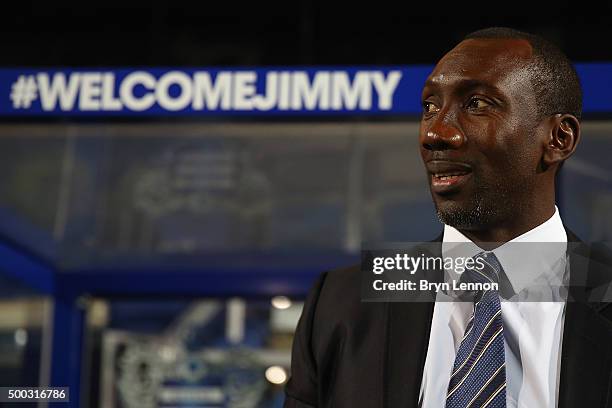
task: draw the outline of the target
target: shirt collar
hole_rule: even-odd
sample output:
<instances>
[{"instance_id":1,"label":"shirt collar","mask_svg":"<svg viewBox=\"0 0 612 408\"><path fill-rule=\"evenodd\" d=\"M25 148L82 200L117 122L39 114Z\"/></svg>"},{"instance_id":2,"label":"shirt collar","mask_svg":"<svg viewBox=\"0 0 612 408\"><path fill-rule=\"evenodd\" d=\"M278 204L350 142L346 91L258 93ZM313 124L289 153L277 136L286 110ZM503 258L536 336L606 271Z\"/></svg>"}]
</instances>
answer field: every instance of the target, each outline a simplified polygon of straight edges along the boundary
<instances>
[{"instance_id":1,"label":"shirt collar","mask_svg":"<svg viewBox=\"0 0 612 408\"><path fill-rule=\"evenodd\" d=\"M547 282L561 282L565 268L565 255L567 248L567 235L557 208L555 205L555 212L548 220L497 248L493 251L502 266L516 293L527 287L537 279L543 279ZM445 257L450 253L454 256L472 257L483 250L454 227L445 224L443 236L442 252ZM527 245L527 243L547 243L542 245ZM520 252L520 256L516 255Z\"/></svg>"}]
</instances>

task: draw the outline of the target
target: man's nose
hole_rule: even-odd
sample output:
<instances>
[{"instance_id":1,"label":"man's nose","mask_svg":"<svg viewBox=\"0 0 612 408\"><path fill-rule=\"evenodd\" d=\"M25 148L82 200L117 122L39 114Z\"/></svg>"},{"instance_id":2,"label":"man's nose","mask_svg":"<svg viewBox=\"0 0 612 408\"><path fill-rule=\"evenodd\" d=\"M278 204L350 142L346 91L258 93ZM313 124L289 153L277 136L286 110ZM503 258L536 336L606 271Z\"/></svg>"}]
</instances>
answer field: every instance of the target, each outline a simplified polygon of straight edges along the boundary
<instances>
[{"instance_id":1,"label":"man's nose","mask_svg":"<svg viewBox=\"0 0 612 408\"><path fill-rule=\"evenodd\" d=\"M442 117L438 117L421 135L421 143L422 147L428 150L434 150L457 149L461 147L465 142L465 137L462 131L448 120Z\"/></svg>"}]
</instances>

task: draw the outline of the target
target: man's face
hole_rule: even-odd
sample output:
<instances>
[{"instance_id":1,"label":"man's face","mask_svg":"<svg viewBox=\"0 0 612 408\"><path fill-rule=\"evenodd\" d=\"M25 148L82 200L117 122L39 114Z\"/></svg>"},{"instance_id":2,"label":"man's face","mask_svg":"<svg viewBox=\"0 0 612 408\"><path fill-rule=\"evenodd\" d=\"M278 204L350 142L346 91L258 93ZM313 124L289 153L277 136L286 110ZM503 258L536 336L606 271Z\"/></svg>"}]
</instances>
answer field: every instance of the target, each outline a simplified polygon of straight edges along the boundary
<instances>
[{"instance_id":1,"label":"man's face","mask_svg":"<svg viewBox=\"0 0 612 408\"><path fill-rule=\"evenodd\" d=\"M442 58L426 82L422 96L424 110L420 127L420 151L427 170L432 196L441 222L461 229L474 230L485 229L506 221L525 209L526 198L537 193L536 177L542 154L542 144L536 141L543 136L538 128L538 107L531 82L528 62L533 51L527 41L507 39L471 39L462 42Z\"/></svg>"}]
</instances>

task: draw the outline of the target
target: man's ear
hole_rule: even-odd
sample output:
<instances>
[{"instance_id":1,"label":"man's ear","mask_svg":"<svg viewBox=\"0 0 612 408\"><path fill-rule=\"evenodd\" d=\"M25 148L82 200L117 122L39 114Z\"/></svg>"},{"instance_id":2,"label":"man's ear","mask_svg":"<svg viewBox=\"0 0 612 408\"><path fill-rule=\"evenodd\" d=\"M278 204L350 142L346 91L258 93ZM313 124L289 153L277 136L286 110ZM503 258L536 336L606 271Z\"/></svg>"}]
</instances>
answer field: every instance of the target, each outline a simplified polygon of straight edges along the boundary
<instances>
[{"instance_id":1,"label":"man's ear","mask_svg":"<svg viewBox=\"0 0 612 408\"><path fill-rule=\"evenodd\" d=\"M556 114L550 118L552 124L546 145L545 144L544 153L542 159L545 168L561 163L572 155L576 148L580 139L580 122L576 117L570 114Z\"/></svg>"}]
</instances>

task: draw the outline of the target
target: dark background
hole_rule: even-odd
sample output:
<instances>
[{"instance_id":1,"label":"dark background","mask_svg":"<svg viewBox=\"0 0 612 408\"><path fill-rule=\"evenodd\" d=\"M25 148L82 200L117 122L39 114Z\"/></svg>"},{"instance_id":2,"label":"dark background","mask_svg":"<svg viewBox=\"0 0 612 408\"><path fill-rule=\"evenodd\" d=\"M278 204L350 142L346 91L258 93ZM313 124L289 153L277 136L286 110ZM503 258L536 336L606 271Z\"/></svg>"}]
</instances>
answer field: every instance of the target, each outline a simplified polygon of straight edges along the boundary
<instances>
[{"instance_id":1,"label":"dark background","mask_svg":"<svg viewBox=\"0 0 612 408\"><path fill-rule=\"evenodd\" d=\"M113 1L85 3L15 1L0 14L0 66L190 66L368 64L396 64L433 63L465 35L474 30L490 26L508 26L540 34L561 46L574 61L612 61L612 46L608 43L612 36L612 6L602 2L558 2L545 5L538 1L520 2L456 3L452 8L441 2L349 3L299 0L279 2L202 1L190 3L168 2L161 3Z\"/></svg>"}]
</instances>

